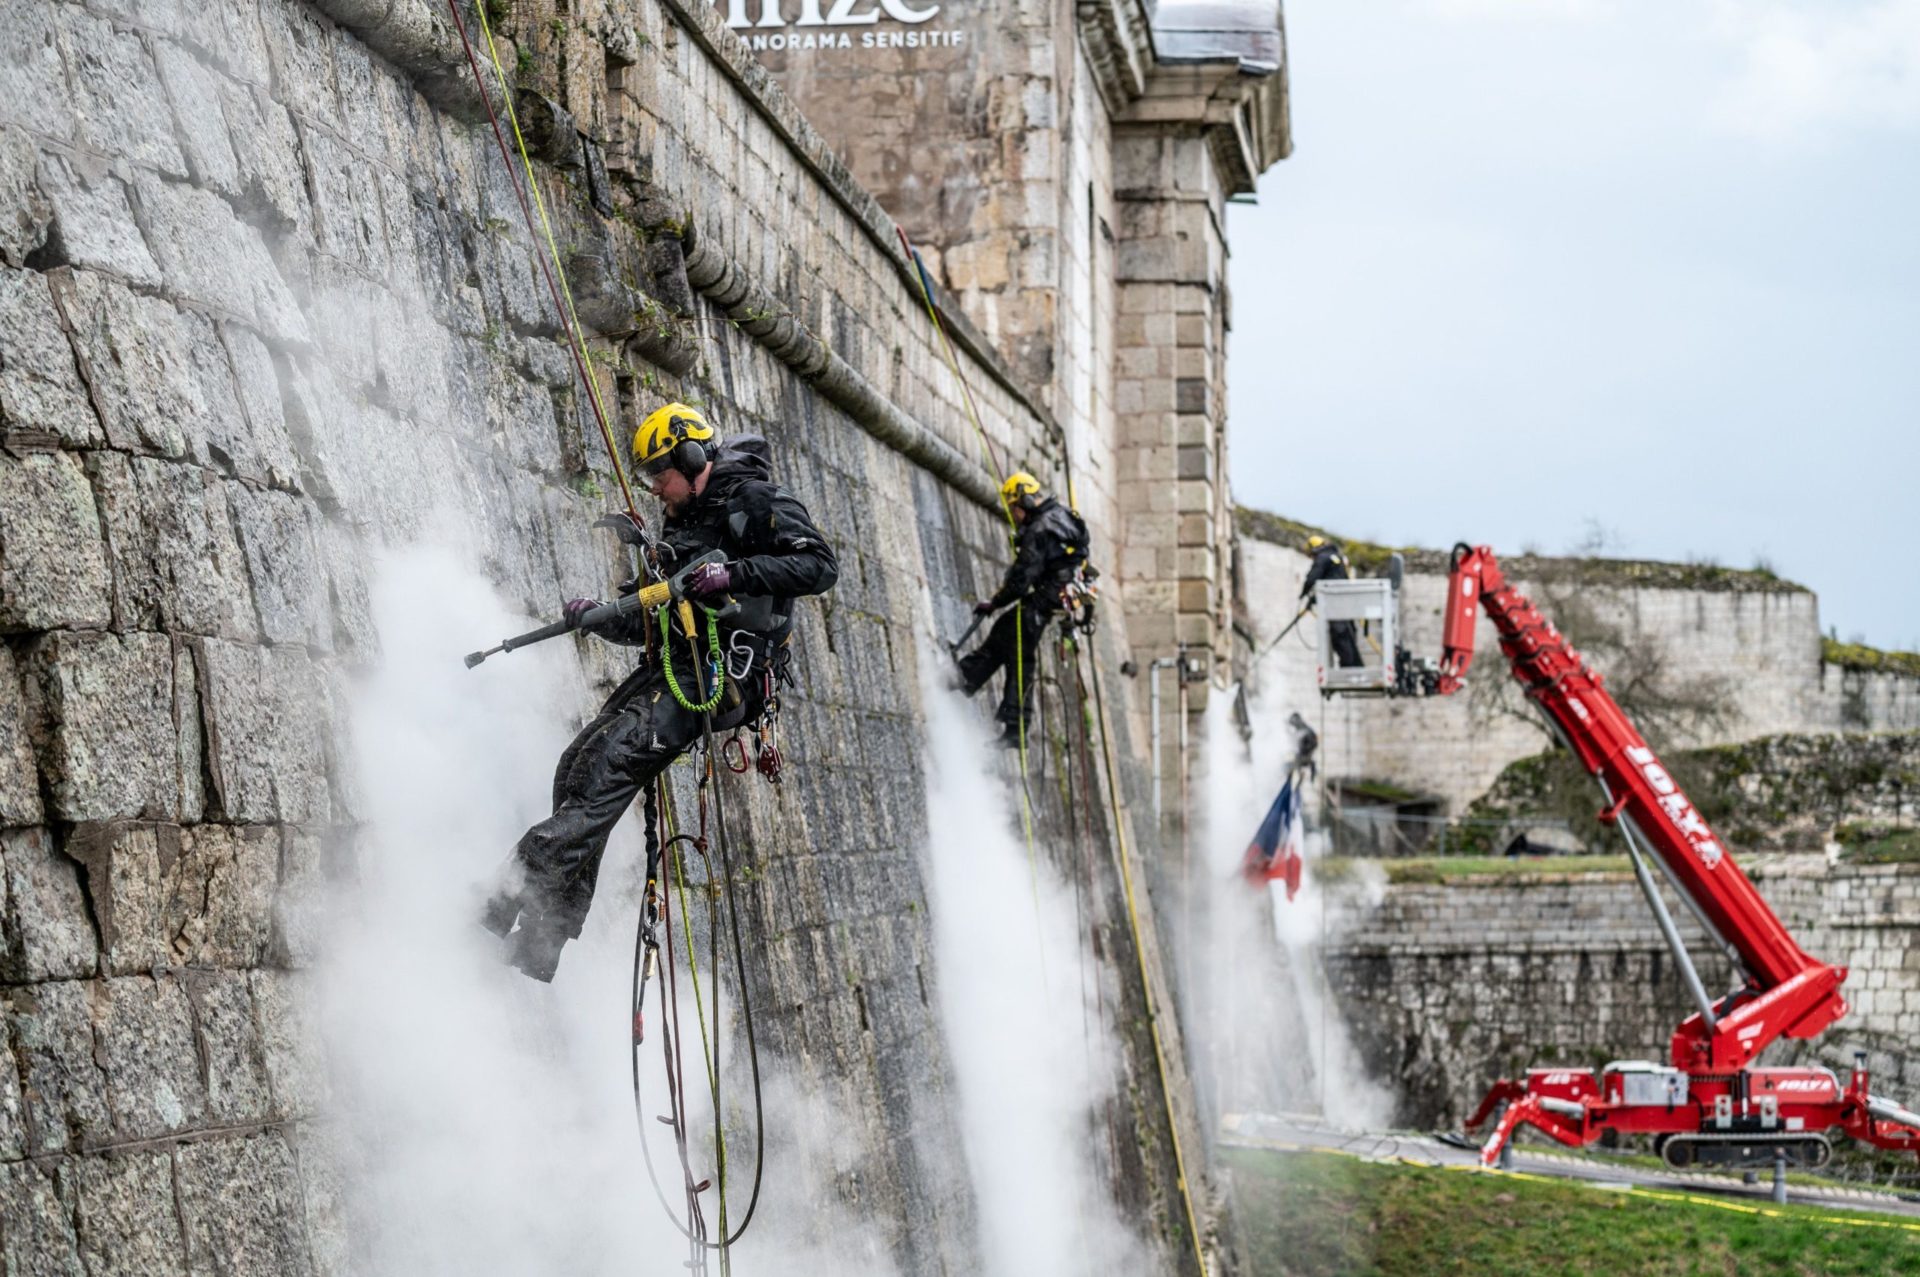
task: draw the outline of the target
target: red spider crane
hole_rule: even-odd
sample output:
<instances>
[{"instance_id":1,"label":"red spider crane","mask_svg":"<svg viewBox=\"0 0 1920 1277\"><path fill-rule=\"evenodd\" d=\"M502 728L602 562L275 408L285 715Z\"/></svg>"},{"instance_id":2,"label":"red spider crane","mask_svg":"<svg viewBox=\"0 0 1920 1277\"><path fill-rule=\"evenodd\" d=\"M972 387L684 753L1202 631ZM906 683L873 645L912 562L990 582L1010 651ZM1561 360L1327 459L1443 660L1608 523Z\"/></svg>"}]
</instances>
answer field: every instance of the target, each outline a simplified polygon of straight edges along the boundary
<instances>
[{"instance_id":1,"label":"red spider crane","mask_svg":"<svg viewBox=\"0 0 1920 1277\"><path fill-rule=\"evenodd\" d=\"M1845 1086L1825 1067L1755 1067L1758 1056L1777 1038L1814 1039L1848 1010L1840 990L1848 970L1822 962L1803 951L1584 660L1526 596L1507 583L1490 548L1461 544L1453 549L1440 667L1403 683L1403 689L1449 694L1461 689L1473 657L1476 609L1483 608L1499 633L1501 648L1528 696L1598 784L1607 804L1598 818L1621 829L1635 873L1698 1010L1678 1027L1671 1040L1671 1068L1648 1062L1616 1062L1601 1069L1531 1069L1523 1082L1499 1080L1466 1124L1473 1128L1495 1118L1480 1158L1492 1166L1523 1122L1572 1147L1588 1146L1609 1131L1652 1135L1666 1163L1754 1166L1786 1161L1818 1166L1830 1158L1832 1129L1885 1149L1920 1151L1920 1115L1870 1093L1863 1052ZM1744 977L1745 984L1715 1001L1709 996L1651 875L1650 860Z\"/></svg>"}]
</instances>

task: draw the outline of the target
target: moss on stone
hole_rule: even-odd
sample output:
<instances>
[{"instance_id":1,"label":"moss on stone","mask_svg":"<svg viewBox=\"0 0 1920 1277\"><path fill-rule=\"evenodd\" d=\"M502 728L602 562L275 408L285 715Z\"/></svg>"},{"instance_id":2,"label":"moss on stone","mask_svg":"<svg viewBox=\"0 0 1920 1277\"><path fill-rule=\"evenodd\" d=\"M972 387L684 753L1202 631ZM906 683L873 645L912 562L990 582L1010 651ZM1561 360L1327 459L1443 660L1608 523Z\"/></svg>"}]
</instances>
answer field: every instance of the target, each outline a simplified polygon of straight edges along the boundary
<instances>
[{"instance_id":1,"label":"moss on stone","mask_svg":"<svg viewBox=\"0 0 1920 1277\"><path fill-rule=\"evenodd\" d=\"M1597 585L1624 588L1670 589L1728 593L1784 594L1808 593L1807 587L1780 577L1768 567L1731 568L1710 562L1678 563L1593 556L1548 556L1529 554L1501 555L1501 563L1508 577L1519 580L1563 570L1569 564L1579 565L1583 578ZM1324 528L1240 505L1236 510L1236 526L1241 535L1305 553L1308 536L1323 535L1341 545L1356 573L1369 576L1383 573L1392 554L1400 552L1410 573L1439 574L1448 570L1451 551L1418 547L1395 547L1343 537ZM1916 673L1920 673L1920 656L1915 656Z\"/></svg>"},{"instance_id":2,"label":"moss on stone","mask_svg":"<svg viewBox=\"0 0 1920 1277\"><path fill-rule=\"evenodd\" d=\"M1842 669L1863 672L1886 672L1920 679L1920 653L1881 650L1862 644L1841 642L1832 638L1823 638L1822 643L1822 658L1825 663Z\"/></svg>"}]
</instances>

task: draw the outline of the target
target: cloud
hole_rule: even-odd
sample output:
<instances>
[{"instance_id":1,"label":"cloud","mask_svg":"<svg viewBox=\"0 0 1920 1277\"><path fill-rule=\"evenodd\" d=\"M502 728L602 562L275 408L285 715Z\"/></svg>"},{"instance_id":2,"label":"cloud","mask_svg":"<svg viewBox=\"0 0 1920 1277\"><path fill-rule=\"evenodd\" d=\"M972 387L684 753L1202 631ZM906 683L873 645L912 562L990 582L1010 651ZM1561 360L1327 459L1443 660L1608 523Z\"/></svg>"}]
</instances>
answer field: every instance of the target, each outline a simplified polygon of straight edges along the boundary
<instances>
[{"instance_id":1,"label":"cloud","mask_svg":"<svg viewBox=\"0 0 1920 1277\"><path fill-rule=\"evenodd\" d=\"M1737 50L1742 67L1717 104L1718 122L1736 131L1764 137L1792 136L1825 126L1907 129L1920 125L1920 0L1871 0L1865 3L1836 3L1831 0L1714 0L1714 31Z\"/></svg>"}]
</instances>

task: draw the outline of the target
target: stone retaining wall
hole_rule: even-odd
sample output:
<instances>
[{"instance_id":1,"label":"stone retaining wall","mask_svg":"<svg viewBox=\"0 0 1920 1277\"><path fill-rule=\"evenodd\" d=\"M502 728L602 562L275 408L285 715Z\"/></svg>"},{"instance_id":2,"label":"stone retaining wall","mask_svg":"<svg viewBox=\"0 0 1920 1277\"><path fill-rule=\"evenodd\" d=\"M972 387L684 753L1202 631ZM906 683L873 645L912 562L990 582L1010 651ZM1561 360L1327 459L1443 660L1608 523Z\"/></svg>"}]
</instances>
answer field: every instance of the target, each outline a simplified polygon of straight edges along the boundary
<instances>
[{"instance_id":1,"label":"stone retaining wall","mask_svg":"<svg viewBox=\"0 0 1920 1277\"><path fill-rule=\"evenodd\" d=\"M1421 1126L1457 1124L1472 1110L1492 1080L1538 1066L1592 1067L1613 1059L1666 1059L1672 1030L1694 1010L1637 885L1628 876L1527 873L1487 880L1468 877L1446 885L1395 885L1374 908L1349 897L1334 915L1326 962L1330 986L1372 1075L1398 1089L1398 1121ZM1844 1073L1857 1049L1868 1050L1876 1092L1909 1099L1920 1090L1920 960L1912 946L1920 918L1920 867L1899 865L1828 868L1817 855L1758 858L1749 868L1757 886L1805 950L1819 959L1851 968L1845 989L1852 1013L1815 1043L1780 1042L1770 1049L1765 1062L1820 1061ZM1708 990L1716 994L1733 987L1733 973L1677 902L1669 899Z\"/></svg>"}]
</instances>

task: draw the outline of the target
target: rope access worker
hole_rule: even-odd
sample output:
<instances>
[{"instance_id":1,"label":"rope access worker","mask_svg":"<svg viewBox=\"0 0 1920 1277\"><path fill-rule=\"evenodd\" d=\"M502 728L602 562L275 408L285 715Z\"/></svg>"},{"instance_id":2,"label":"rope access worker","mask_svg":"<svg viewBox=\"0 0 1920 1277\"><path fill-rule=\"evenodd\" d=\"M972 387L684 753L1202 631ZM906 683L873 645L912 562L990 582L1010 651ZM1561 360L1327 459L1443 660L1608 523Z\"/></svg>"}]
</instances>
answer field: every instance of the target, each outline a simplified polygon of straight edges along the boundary
<instances>
[{"instance_id":1,"label":"rope access worker","mask_svg":"<svg viewBox=\"0 0 1920 1277\"><path fill-rule=\"evenodd\" d=\"M657 551L666 574L717 549L726 561L703 564L686 580L686 594L697 603L734 596L741 611L720 623L719 640L727 677L710 726L720 731L759 719L775 680L786 681L794 598L827 592L839 576L836 556L799 500L772 480L769 451L763 438L743 434L723 443L698 410L673 402L648 415L634 435L631 459L665 509ZM508 942L508 961L535 980L552 981L564 944L582 931L609 833L635 797L702 735L706 715L688 707L685 690L712 687L696 673L706 667L705 633L698 649L677 632L670 641L673 680L684 690L675 694L659 647L619 686L561 756L554 779L552 814L527 830L510 857L482 914L481 924ZM593 628L601 638L627 645L644 645L654 618L639 612ZM598 602L574 598L563 611L575 623Z\"/></svg>"},{"instance_id":2,"label":"rope access worker","mask_svg":"<svg viewBox=\"0 0 1920 1277\"><path fill-rule=\"evenodd\" d=\"M1010 475L1001 487L1001 500L1017 527L1014 559L994 597L976 604L973 611L982 618L1012 603L1018 605L998 617L984 641L972 652L958 661L963 691L971 697L998 671L1005 669L1003 690L996 717L1004 728L998 743L1016 748L1022 740L1031 711L1039 645L1043 631L1064 606L1062 593L1087 561L1088 531L1081 517L1047 493L1030 473L1022 471Z\"/></svg>"},{"instance_id":3,"label":"rope access worker","mask_svg":"<svg viewBox=\"0 0 1920 1277\"><path fill-rule=\"evenodd\" d=\"M1349 580L1351 576L1347 560L1338 547L1323 535L1315 534L1308 537L1307 548L1313 558L1300 591L1300 599L1311 607L1316 585L1322 580ZM1359 667L1362 663L1354 623L1349 620L1336 620L1327 623L1328 636L1338 665L1342 667Z\"/></svg>"}]
</instances>

